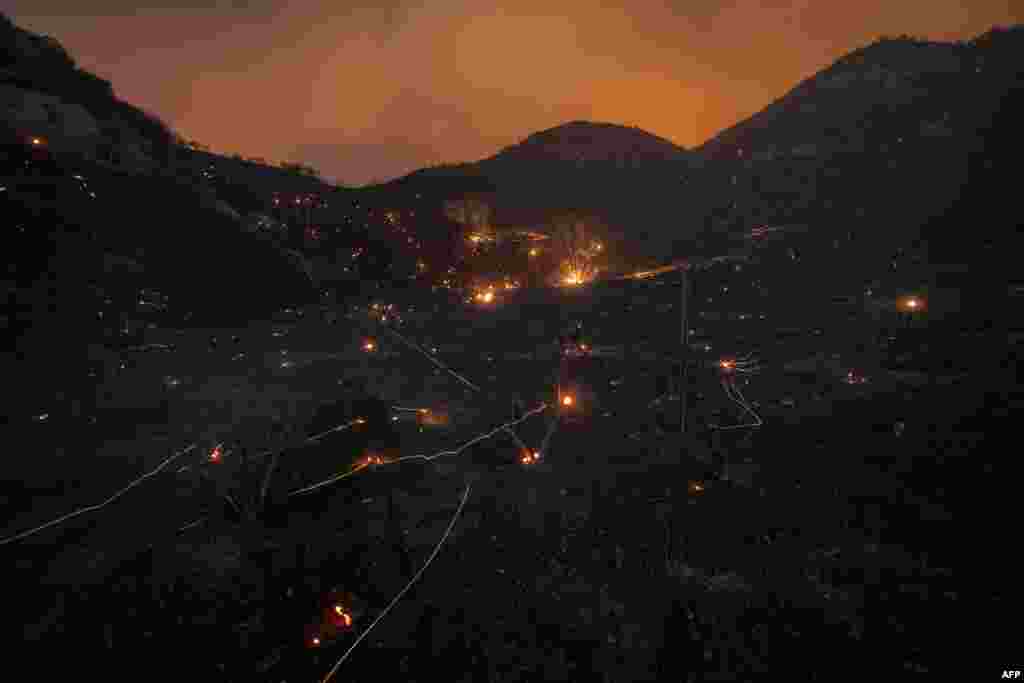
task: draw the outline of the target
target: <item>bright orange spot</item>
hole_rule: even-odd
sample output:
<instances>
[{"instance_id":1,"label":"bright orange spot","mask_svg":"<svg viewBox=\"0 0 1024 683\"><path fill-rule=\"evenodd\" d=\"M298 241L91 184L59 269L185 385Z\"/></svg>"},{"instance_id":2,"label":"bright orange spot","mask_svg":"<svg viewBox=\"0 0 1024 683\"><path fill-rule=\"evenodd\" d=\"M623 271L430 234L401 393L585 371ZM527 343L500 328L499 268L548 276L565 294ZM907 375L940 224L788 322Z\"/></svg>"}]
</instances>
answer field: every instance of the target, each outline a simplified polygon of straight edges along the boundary
<instances>
[{"instance_id":1,"label":"bright orange spot","mask_svg":"<svg viewBox=\"0 0 1024 683\"><path fill-rule=\"evenodd\" d=\"M573 401L573 400L572 396L567 395L563 397L562 401L563 405L568 406L572 405Z\"/></svg>"},{"instance_id":2,"label":"bright orange spot","mask_svg":"<svg viewBox=\"0 0 1024 683\"><path fill-rule=\"evenodd\" d=\"M316 637L314 637L311 642L313 646L318 646L322 643L321 642L320 638Z\"/></svg>"}]
</instances>

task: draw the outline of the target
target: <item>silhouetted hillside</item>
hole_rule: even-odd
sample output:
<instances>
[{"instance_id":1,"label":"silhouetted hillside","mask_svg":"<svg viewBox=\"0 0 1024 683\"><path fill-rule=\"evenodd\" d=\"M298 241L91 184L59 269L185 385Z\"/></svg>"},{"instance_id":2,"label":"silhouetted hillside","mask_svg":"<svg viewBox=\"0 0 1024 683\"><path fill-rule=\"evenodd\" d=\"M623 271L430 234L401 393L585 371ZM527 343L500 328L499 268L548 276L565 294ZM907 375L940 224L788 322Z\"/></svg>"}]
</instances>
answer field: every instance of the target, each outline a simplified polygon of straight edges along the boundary
<instances>
[{"instance_id":1,"label":"silhouetted hillside","mask_svg":"<svg viewBox=\"0 0 1024 683\"><path fill-rule=\"evenodd\" d=\"M242 216L223 200L224 190L187 171L189 160L175 135L158 119L116 98L110 84L80 69L57 41L21 30L0 14L0 209L6 225L3 328L11 353L4 364L14 386L21 387L21 399L49 392L54 384L86 382L87 349L132 344L144 324L229 324L267 314L285 303L314 300L316 292L300 264L275 243L247 230ZM278 170L285 178L298 175Z\"/></svg>"},{"instance_id":2,"label":"silhouetted hillside","mask_svg":"<svg viewBox=\"0 0 1024 683\"><path fill-rule=\"evenodd\" d=\"M706 170L695 179L695 219L716 230L742 230L761 225L802 223L841 233L855 230L863 237L889 239L896 234L918 236L929 225L938 225L956 204L977 216L990 213L992 207L976 193L1000 175L1013 172L1004 149L1016 135L1013 115L1007 115L1022 86L1024 31L1017 29L995 30L967 43L934 43L903 38L882 40L856 51L801 84L757 114L714 137L696 150L705 160ZM946 230L959 242L970 241L961 229Z\"/></svg>"},{"instance_id":3,"label":"silhouetted hillside","mask_svg":"<svg viewBox=\"0 0 1024 683\"><path fill-rule=\"evenodd\" d=\"M491 168L503 164L557 162L601 162L626 167L654 162L687 160L688 154L686 150L665 139L639 129L612 124L581 121L574 121L532 134L522 141L481 162Z\"/></svg>"},{"instance_id":4,"label":"silhouetted hillside","mask_svg":"<svg viewBox=\"0 0 1024 683\"><path fill-rule=\"evenodd\" d=\"M850 53L746 120L726 129L690 153L644 131L607 124L572 122L533 135L481 162L429 168L367 191L382 205L418 194L435 201L486 192L498 223L544 224L569 209L597 215L623 242L639 245L653 259L684 256L760 226L798 224L839 237L855 233L865 248L923 239L936 247L943 238L962 242L963 231L950 226L952 215L980 217L1007 200L987 189L1000 177L1013 172L1006 147L1016 137L1014 107L1022 81L1022 29L995 30L966 43L934 43L906 38L882 40Z\"/></svg>"}]
</instances>

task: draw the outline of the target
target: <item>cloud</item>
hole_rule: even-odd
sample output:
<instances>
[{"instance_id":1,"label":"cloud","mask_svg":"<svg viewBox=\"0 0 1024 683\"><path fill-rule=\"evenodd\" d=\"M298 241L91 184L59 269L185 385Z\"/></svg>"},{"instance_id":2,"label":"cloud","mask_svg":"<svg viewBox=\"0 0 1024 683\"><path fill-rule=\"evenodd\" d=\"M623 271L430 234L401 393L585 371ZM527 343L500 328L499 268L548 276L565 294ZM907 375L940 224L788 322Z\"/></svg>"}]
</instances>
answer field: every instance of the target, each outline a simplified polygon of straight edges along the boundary
<instances>
[{"instance_id":1,"label":"cloud","mask_svg":"<svg viewBox=\"0 0 1024 683\"><path fill-rule=\"evenodd\" d=\"M526 0L483 3L468 0L323 2L312 0L94 0L8 0L6 7L18 25L59 38L83 67L111 80L119 96L155 112L187 135L222 151L309 162L349 182L394 177L424 164L482 159L538 130L579 118L635 125L685 146L693 146L756 111L843 54L888 33L947 39L973 37L993 25L1024 21L1024 6L1012 7L1003 0L961 0L836 2L829 0L655 0L646 1Z\"/></svg>"}]
</instances>

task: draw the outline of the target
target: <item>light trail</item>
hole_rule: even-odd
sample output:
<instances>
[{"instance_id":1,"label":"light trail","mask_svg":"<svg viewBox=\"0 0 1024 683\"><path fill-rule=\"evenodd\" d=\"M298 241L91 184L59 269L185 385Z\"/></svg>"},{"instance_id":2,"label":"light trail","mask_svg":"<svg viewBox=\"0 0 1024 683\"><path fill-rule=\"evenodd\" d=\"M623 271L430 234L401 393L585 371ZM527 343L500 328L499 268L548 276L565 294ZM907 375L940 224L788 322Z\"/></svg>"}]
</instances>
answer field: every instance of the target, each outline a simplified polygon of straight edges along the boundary
<instances>
[{"instance_id":1,"label":"light trail","mask_svg":"<svg viewBox=\"0 0 1024 683\"><path fill-rule=\"evenodd\" d=\"M423 355L436 366L454 377L466 386L477 392L481 391L480 387L476 385L438 360L431 354L418 345L396 332L386 325L381 325L386 331L395 336L411 348L419 352Z\"/></svg>"},{"instance_id":2,"label":"light trail","mask_svg":"<svg viewBox=\"0 0 1024 683\"><path fill-rule=\"evenodd\" d=\"M176 533L182 533L203 523L207 520L207 517L202 517L178 529Z\"/></svg>"},{"instance_id":3,"label":"light trail","mask_svg":"<svg viewBox=\"0 0 1024 683\"><path fill-rule=\"evenodd\" d=\"M364 422L363 418L356 418L346 423L335 427L320 433L311 437L307 437L304 441L306 443L313 443L330 434L347 430L353 426ZM268 451L264 454L260 454L258 457L267 454L273 451Z\"/></svg>"},{"instance_id":4,"label":"light trail","mask_svg":"<svg viewBox=\"0 0 1024 683\"><path fill-rule=\"evenodd\" d=\"M540 446L539 451L542 457L546 455L548 446L551 438L556 430L557 430L558 422L557 416L554 416L551 421L547 432Z\"/></svg>"},{"instance_id":5,"label":"light trail","mask_svg":"<svg viewBox=\"0 0 1024 683\"><path fill-rule=\"evenodd\" d=\"M386 325L383 325L384 329L397 337L410 347L418 351L438 367L454 377L466 386L479 393L481 391L480 387L471 382L467 379L436 359L433 355L415 343L396 332ZM518 435L509 426L506 429L516 443L522 450L529 451ZM413 410L399 408L396 410Z\"/></svg>"},{"instance_id":6,"label":"light trail","mask_svg":"<svg viewBox=\"0 0 1024 683\"><path fill-rule=\"evenodd\" d=\"M177 458L190 452L196 447L195 442L181 451L167 458L153 470L139 477L100 503L77 510L39 526L0 540L0 545L5 545L28 537L46 529L81 515L102 509L145 480L157 474Z\"/></svg>"},{"instance_id":7,"label":"light trail","mask_svg":"<svg viewBox=\"0 0 1024 683\"><path fill-rule=\"evenodd\" d=\"M524 414L520 419L504 424L469 441L456 449L442 451L433 455L420 454L401 457L391 461L373 465L377 467L399 463L410 460L421 459L428 462L444 456L458 455L471 446L510 428L547 408L547 404L541 404L540 406ZM289 493L289 497L305 494L354 475L356 472L371 466L371 463L362 463L351 470L320 482Z\"/></svg>"},{"instance_id":8,"label":"light trail","mask_svg":"<svg viewBox=\"0 0 1024 683\"><path fill-rule=\"evenodd\" d=\"M468 499L472 484L468 483L459 505L442 537L425 563L387 606L360 635L325 676L321 683L328 683L345 661L359 644L399 601L430 565L451 533Z\"/></svg>"},{"instance_id":9,"label":"light trail","mask_svg":"<svg viewBox=\"0 0 1024 683\"><path fill-rule=\"evenodd\" d=\"M755 428L763 425L763 421L760 416L756 413L739 390L734 384L724 379L721 382L722 387L728 398L738 405L751 415L757 421L752 424L742 424L725 427L717 425L712 425L711 428L723 431L746 428ZM730 388L735 392L735 396L730 392Z\"/></svg>"}]
</instances>

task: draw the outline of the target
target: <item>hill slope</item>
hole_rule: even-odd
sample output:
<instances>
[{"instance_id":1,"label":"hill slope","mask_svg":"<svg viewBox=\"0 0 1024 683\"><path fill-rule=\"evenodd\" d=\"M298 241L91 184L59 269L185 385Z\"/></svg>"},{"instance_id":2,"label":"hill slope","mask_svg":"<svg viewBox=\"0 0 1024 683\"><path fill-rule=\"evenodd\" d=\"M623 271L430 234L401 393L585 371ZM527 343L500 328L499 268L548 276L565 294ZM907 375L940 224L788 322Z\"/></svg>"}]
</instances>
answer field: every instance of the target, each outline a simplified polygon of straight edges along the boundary
<instances>
[{"instance_id":1,"label":"hill slope","mask_svg":"<svg viewBox=\"0 0 1024 683\"><path fill-rule=\"evenodd\" d=\"M7 226L3 286L6 303L0 319L11 354L4 354L5 370L24 381L10 381L22 403L30 393L45 393L55 386L86 382L87 348L128 344L143 323L181 324L187 313L192 324L225 324L268 313L284 303L316 298L309 279L278 246L245 231L237 213L217 196L220 189L202 181L176 137L161 121L116 98L109 83L79 69L57 41L21 30L0 14L0 211Z\"/></svg>"},{"instance_id":2,"label":"hill slope","mask_svg":"<svg viewBox=\"0 0 1024 683\"><path fill-rule=\"evenodd\" d=\"M378 201L400 203L404 195L419 194L436 201L473 193L486 193L498 222L544 224L567 208L591 213L628 244L639 245L654 259L685 255L718 235L742 233L760 225L799 224L840 236L856 230L862 237L884 241L897 232L910 241L929 231L938 238L939 225L957 211L989 211L985 203L999 198L977 194L1010 169L1005 144L1014 137L1014 94L1022 88L1022 29L994 30L967 43L937 43L907 39L885 39L850 53L755 114L689 152L637 129L575 121L531 136L480 162L426 169L370 190Z\"/></svg>"}]
</instances>

